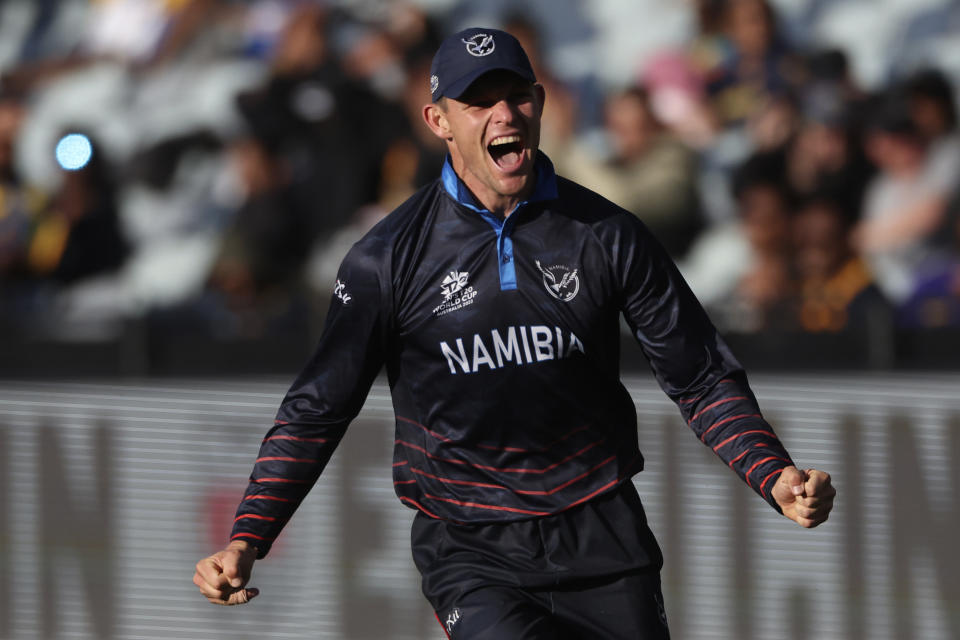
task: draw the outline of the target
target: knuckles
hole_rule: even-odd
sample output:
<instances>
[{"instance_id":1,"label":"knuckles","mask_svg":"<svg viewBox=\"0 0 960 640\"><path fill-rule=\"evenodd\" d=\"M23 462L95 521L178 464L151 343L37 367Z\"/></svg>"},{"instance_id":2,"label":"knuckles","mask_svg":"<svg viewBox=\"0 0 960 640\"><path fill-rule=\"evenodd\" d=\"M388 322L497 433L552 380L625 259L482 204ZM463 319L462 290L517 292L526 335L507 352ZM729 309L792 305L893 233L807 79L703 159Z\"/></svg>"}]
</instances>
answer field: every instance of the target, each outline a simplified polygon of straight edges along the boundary
<instances>
[{"instance_id":1,"label":"knuckles","mask_svg":"<svg viewBox=\"0 0 960 640\"><path fill-rule=\"evenodd\" d=\"M828 512L821 514L810 514L810 517L804 517L799 515L795 520L801 526L808 529L814 528L827 521L829 516Z\"/></svg>"}]
</instances>

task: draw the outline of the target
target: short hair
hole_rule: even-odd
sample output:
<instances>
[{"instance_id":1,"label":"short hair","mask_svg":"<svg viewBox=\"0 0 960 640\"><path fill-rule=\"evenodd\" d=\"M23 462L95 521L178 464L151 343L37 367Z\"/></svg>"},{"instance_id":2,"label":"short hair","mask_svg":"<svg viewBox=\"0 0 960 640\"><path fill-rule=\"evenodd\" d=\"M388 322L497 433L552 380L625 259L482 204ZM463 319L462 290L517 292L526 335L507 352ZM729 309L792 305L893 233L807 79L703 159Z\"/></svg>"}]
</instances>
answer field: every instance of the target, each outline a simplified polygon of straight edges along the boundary
<instances>
[{"instance_id":1,"label":"short hair","mask_svg":"<svg viewBox=\"0 0 960 640\"><path fill-rule=\"evenodd\" d=\"M854 225L857 220L856 212L850 211L843 193L834 188L821 187L805 195L801 198L798 198L794 206L795 214L799 215L811 209L819 209L827 211L836 217L844 231L849 231Z\"/></svg>"},{"instance_id":2,"label":"short hair","mask_svg":"<svg viewBox=\"0 0 960 640\"><path fill-rule=\"evenodd\" d=\"M781 151L758 152L751 156L734 171L731 187L735 199L740 202L747 191L757 188L769 188L777 192L787 207L791 206L793 199L786 178L786 158Z\"/></svg>"},{"instance_id":3,"label":"short hair","mask_svg":"<svg viewBox=\"0 0 960 640\"><path fill-rule=\"evenodd\" d=\"M877 98L869 112L866 124L867 133L884 133L895 136L919 141L921 137L920 132L911 114L907 97L902 91L890 90Z\"/></svg>"},{"instance_id":4,"label":"short hair","mask_svg":"<svg viewBox=\"0 0 960 640\"><path fill-rule=\"evenodd\" d=\"M904 81L904 90L909 99L924 98L933 100L939 103L944 112L948 126L951 130L956 127L958 116L953 88L949 79L942 71L932 68L918 70Z\"/></svg>"}]
</instances>

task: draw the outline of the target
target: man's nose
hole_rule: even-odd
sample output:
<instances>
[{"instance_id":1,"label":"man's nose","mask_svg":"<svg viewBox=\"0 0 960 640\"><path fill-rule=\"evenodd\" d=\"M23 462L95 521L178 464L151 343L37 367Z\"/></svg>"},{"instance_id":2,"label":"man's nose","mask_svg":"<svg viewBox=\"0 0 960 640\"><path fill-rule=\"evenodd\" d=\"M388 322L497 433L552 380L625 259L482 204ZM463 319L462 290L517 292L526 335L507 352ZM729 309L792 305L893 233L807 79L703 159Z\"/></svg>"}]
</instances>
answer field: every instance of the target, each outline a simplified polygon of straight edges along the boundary
<instances>
[{"instance_id":1,"label":"man's nose","mask_svg":"<svg viewBox=\"0 0 960 640\"><path fill-rule=\"evenodd\" d=\"M493 113L492 115L493 121L498 123L503 122L512 122L516 115L516 110L515 105L511 103L508 99L501 99L493 105L492 109Z\"/></svg>"}]
</instances>

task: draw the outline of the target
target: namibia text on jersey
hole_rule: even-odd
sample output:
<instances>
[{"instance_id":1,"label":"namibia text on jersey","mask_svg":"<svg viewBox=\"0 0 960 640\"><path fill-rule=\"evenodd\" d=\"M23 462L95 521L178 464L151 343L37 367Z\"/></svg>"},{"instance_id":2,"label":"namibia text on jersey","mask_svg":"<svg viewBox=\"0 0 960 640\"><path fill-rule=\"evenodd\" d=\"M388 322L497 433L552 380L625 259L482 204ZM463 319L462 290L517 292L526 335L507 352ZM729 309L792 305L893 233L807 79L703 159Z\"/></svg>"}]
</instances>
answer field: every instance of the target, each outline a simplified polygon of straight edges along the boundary
<instances>
[{"instance_id":1,"label":"namibia text on jersey","mask_svg":"<svg viewBox=\"0 0 960 640\"><path fill-rule=\"evenodd\" d=\"M584 346L578 337L570 331L565 342L563 332L559 327L536 325L529 327L523 326L517 327L509 326L503 334L497 329L492 330L486 343L480 334L474 334L471 349L469 337L465 347L463 338L456 338L453 348L445 341L440 342L441 352L447 360L452 375L458 373L457 364L463 373L477 372L482 365L492 370L504 367L506 362L521 365L570 357L574 352L585 353Z\"/></svg>"}]
</instances>

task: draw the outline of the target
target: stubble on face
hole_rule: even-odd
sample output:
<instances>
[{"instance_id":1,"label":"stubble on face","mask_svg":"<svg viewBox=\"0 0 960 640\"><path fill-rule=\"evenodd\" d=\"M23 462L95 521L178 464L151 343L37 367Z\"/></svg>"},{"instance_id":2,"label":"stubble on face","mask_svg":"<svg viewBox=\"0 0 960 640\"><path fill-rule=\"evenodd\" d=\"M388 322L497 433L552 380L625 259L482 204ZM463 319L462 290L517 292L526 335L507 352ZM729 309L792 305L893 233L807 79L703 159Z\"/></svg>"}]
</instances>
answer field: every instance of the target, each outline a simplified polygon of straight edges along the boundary
<instances>
[{"instance_id":1,"label":"stubble on face","mask_svg":"<svg viewBox=\"0 0 960 640\"><path fill-rule=\"evenodd\" d=\"M507 71L494 71L482 76L458 99L444 98L438 105L443 111L449 127L448 145L454 170L478 200L489 210L506 216L533 191L536 179L534 165L540 137L540 119L543 107L543 88Z\"/></svg>"}]
</instances>

